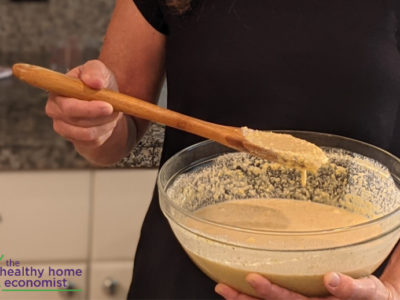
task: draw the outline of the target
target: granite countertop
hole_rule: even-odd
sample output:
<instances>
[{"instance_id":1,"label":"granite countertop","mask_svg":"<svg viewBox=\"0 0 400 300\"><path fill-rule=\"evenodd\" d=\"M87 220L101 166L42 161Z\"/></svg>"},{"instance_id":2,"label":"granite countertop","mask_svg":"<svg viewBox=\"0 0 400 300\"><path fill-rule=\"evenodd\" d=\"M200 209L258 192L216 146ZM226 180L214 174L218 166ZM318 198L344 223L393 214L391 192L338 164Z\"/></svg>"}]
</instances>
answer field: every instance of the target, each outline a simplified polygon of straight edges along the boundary
<instances>
[{"instance_id":1,"label":"granite countertop","mask_svg":"<svg viewBox=\"0 0 400 300\"><path fill-rule=\"evenodd\" d=\"M44 109L48 93L29 86L12 77L0 80L0 170L28 170L51 169L71 169L94 168L75 151L71 143L58 136L52 129L52 121L45 114ZM122 159L114 168L131 168L135 167L150 168L158 168L164 136L164 127L157 124L152 124L146 134L126 158Z\"/></svg>"}]
</instances>

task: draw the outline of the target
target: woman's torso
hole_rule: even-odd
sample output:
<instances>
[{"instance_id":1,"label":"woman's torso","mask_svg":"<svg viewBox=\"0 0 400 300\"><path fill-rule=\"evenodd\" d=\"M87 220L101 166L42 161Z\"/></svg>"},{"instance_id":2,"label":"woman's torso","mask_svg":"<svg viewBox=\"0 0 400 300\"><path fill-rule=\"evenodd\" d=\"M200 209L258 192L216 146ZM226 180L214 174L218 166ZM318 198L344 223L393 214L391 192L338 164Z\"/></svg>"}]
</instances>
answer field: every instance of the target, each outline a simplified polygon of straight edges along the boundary
<instances>
[{"instance_id":1,"label":"woman's torso","mask_svg":"<svg viewBox=\"0 0 400 300\"><path fill-rule=\"evenodd\" d=\"M168 88L168 108L215 123L259 129L298 129L334 133L354 138L377 145L400 155L400 122L399 111L400 89L400 58L397 39L398 21L395 11L396 0L195 0L192 10L181 16L173 15L162 5L161 9L168 32L167 42L166 65ZM130 295L137 298L178 298L195 299L217 297L213 291L214 284L193 265L178 244L160 210L155 195L145 220L135 262L134 279ZM179 150L200 140L200 138L167 127L162 158L162 163ZM146 0L135 0L139 8Z\"/></svg>"},{"instance_id":2,"label":"woman's torso","mask_svg":"<svg viewBox=\"0 0 400 300\"><path fill-rule=\"evenodd\" d=\"M194 9L183 16L171 15L164 9L169 32L167 43L168 107L174 110L214 122L237 126L247 125L252 128L265 129L293 129L329 132L356 138L400 153L399 145L393 146L393 136L400 98L400 58L396 34L399 27L392 1L388 0L246 0L194 1ZM168 152L169 136L167 132L166 147ZM179 146L173 141L175 153Z\"/></svg>"}]
</instances>

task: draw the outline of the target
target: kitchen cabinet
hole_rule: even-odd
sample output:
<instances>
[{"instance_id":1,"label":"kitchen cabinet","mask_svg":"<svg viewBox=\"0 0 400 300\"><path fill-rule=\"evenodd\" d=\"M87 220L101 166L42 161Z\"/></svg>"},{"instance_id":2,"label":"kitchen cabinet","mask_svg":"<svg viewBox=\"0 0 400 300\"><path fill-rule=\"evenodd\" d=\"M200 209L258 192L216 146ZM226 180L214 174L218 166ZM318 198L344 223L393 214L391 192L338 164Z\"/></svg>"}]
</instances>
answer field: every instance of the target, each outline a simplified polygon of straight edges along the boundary
<instances>
[{"instance_id":1,"label":"kitchen cabinet","mask_svg":"<svg viewBox=\"0 0 400 300\"><path fill-rule=\"evenodd\" d=\"M125 299L131 280L134 254L140 234L141 226L153 192L157 173L157 169L106 169L102 170L39 171L0 172L0 268L11 269L6 264L7 260L19 261L21 266L37 268L59 268L82 269L82 276L69 276L67 288L82 290L77 292L40 291L24 292L3 291L5 280L19 279L21 280L36 279L28 276L12 277L0 273L0 299L86 299L90 300L107 299Z\"/></svg>"},{"instance_id":2,"label":"kitchen cabinet","mask_svg":"<svg viewBox=\"0 0 400 300\"><path fill-rule=\"evenodd\" d=\"M90 174L86 171L70 171L60 172L48 171L40 172L28 171L26 172L10 172L0 173L0 251L6 257L26 261L59 261L84 260L87 256L89 241L89 214Z\"/></svg>"},{"instance_id":3,"label":"kitchen cabinet","mask_svg":"<svg viewBox=\"0 0 400 300\"><path fill-rule=\"evenodd\" d=\"M94 193L92 243L90 289L90 299L126 299L131 279L133 266L133 259L140 233L142 223L150 202L156 179L157 169L139 169L137 170L117 170L97 171L94 175Z\"/></svg>"},{"instance_id":4,"label":"kitchen cabinet","mask_svg":"<svg viewBox=\"0 0 400 300\"><path fill-rule=\"evenodd\" d=\"M90 272L91 276L90 281L90 299L102 300L115 299L126 299L127 294L130 286L132 274L133 261L120 261L122 262L114 261L108 262L96 262L92 263Z\"/></svg>"},{"instance_id":5,"label":"kitchen cabinet","mask_svg":"<svg viewBox=\"0 0 400 300\"><path fill-rule=\"evenodd\" d=\"M139 237L142 223L150 202L155 183L157 173L157 169L139 169L135 170L112 170L96 171L94 175L94 183L93 228L93 244L92 259L97 261L114 260L132 260L133 256Z\"/></svg>"}]
</instances>

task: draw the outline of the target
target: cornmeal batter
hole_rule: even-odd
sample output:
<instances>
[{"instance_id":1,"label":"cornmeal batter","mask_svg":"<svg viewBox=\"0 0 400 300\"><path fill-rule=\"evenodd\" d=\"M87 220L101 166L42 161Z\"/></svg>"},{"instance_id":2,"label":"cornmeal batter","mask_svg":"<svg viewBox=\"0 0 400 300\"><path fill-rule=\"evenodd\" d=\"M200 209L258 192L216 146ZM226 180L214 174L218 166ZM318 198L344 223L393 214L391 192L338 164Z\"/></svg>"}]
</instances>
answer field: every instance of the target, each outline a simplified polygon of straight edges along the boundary
<instances>
[{"instance_id":1,"label":"cornmeal batter","mask_svg":"<svg viewBox=\"0 0 400 300\"><path fill-rule=\"evenodd\" d=\"M273 160L286 166L287 167L294 167L303 170L302 177L302 182L304 186L306 175L305 170L315 172L324 164L328 162L328 159L323 150L314 144L302 139L297 138L291 135L250 129L246 127L242 127L241 130L243 135L248 142L245 146L249 151L250 153Z\"/></svg>"},{"instance_id":2,"label":"cornmeal batter","mask_svg":"<svg viewBox=\"0 0 400 300\"><path fill-rule=\"evenodd\" d=\"M205 219L219 223L243 228L263 230L309 231L318 230L323 230L353 225L367 221L368 219L361 215L353 213L343 209L328 205L307 201L302 201L282 199L251 199L247 200L238 200L228 201L213 205L210 205L196 211L195 215Z\"/></svg>"},{"instance_id":3,"label":"cornmeal batter","mask_svg":"<svg viewBox=\"0 0 400 300\"><path fill-rule=\"evenodd\" d=\"M305 231L324 230L349 226L367 221L367 217L336 207L307 201L276 199L249 199L228 201L208 206L197 210L194 215L201 218L221 224L247 229L281 231ZM326 293L322 283L323 273L284 275L292 272L293 265L286 263L281 264L274 262L275 271L258 272L274 282L309 295L322 295ZM194 253L186 248L187 252L192 259L205 273L218 282L224 282L254 296L253 291L244 279L249 272L226 263L221 263L207 259ZM227 233L223 228L204 226L200 223L188 222L188 226L207 234L218 237L225 236L233 243L237 242L241 244L256 245L265 245L267 250L272 236L258 235L251 236L231 231ZM372 262L371 265L356 265L347 274L357 277L366 275L376 267L376 262ZM315 241L321 249L328 245L328 248L334 237L325 239L320 237L315 237ZM293 236L288 236L287 244L302 243L301 238L293 240ZM352 239L353 233L339 237L347 243ZM272 259L279 260L279 258L270 258L267 252L264 260ZM294 260L301 260L301 254L299 250L299 256L294 256ZM284 244L285 238L281 236L278 242ZM363 231L367 235L372 234L371 229ZM318 265L318 257L316 253L314 263ZM309 241L303 242L306 250ZM339 254L334 259L341 259Z\"/></svg>"}]
</instances>

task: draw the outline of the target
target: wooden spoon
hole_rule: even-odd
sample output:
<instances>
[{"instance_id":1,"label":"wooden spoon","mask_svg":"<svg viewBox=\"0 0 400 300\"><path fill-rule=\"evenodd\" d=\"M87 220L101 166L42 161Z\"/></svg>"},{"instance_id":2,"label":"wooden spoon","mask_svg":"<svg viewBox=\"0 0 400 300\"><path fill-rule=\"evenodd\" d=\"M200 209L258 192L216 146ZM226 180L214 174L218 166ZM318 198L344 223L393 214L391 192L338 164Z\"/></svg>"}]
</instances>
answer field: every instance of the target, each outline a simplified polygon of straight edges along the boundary
<instances>
[{"instance_id":1,"label":"wooden spoon","mask_svg":"<svg viewBox=\"0 0 400 300\"><path fill-rule=\"evenodd\" d=\"M47 69L37 66L19 63L12 66L13 74L21 80L31 85L63 96L76 98L84 100L101 100L109 103L118 111L144 119L163 124L212 140L239 151L245 151L269 160L283 163L290 166L314 170L327 161L325 156L320 148L306 141L295 138L290 135L273 133L236 127L226 126L208 122L166 109L134 97L106 89L93 89L84 84L81 80Z\"/></svg>"}]
</instances>

